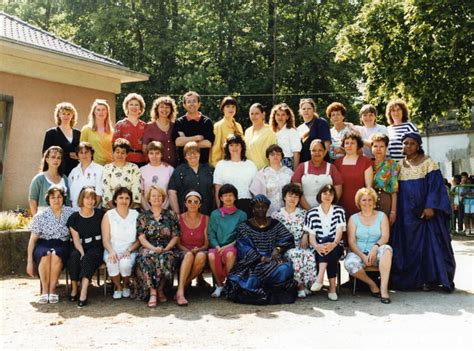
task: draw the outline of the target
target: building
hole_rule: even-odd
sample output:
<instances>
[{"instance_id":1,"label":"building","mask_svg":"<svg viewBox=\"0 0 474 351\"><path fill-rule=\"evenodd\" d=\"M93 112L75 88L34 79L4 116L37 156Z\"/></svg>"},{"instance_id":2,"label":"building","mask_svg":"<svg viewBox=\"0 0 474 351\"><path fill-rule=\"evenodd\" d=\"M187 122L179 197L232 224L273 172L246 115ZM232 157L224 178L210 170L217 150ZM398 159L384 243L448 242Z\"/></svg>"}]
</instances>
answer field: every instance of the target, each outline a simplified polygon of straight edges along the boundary
<instances>
[{"instance_id":1,"label":"building","mask_svg":"<svg viewBox=\"0 0 474 351\"><path fill-rule=\"evenodd\" d=\"M86 123L91 104L97 98L106 99L112 107L112 118L115 119L115 95L121 92L121 84L148 80L148 75L130 70L120 62L92 52L27 23L13 16L0 11L0 203L1 209L12 209L18 207L28 207L28 190L31 179L38 171L41 158L41 152L44 134L47 129L55 126L53 113L56 104L62 101L72 102L78 111L79 117L76 127L80 129Z\"/></svg>"}]
</instances>

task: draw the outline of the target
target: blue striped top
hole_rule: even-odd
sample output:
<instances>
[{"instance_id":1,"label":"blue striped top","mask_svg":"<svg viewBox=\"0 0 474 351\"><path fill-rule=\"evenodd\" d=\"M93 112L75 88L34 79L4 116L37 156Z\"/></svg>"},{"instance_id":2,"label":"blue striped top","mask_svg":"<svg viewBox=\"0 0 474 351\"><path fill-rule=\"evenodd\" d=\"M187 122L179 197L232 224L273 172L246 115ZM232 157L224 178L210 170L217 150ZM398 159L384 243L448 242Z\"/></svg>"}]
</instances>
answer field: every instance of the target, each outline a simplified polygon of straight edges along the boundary
<instances>
[{"instance_id":1,"label":"blue striped top","mask_svg":"<svg viewBox=\"0 0 474 351\"><path fill-rule=\"evenodd\" d=\"M313 208L306 213L304 225L304 230L311 235L315 235L317 243L320 244L326 243L334 241L338 228L342 227L345 231L346 220L345 222L345 212L343 208L334 204L328 213L328 218L324 219L325 215L322 210L321 206ZM343 244L341 239L340 244L341 246Z\"/></svg>"},{"instance_id":2,"label":"blue striped top","mask_svg":"<svg viewBox=\"0 0 474 351\"><path fill-rule=\"evenodd\" d=\"M402 138L405 133L410 132L418 132L417 128L410 122L404 122L399 125L392 125L387 127L388 134L389 138L389 142L388 149L390 159L399 160L404 159L403 151Z\"/></svg>"}]
</instances>

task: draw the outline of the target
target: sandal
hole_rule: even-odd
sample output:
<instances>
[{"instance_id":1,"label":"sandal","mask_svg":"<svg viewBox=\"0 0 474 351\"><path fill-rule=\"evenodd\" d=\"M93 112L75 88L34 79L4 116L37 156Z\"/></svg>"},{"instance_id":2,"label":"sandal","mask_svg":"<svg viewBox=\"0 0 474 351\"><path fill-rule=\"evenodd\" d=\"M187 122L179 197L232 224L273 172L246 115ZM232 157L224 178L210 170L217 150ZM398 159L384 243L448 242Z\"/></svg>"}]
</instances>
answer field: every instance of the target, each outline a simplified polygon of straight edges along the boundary
<instances>
[{"instance_id":1,"label":"sandal","mask_svg":"<svg viewBox=\"0 0 474 351\"><path fill-rule=\"evenodd\" d=\"M76 302L78 299L78 295L76 292L76 295L70 295L68 298L69 301L72 302Z\"/></svg>"},{"instance_id":2,"label":"sandal","mask_svg":"<svg viewBox=\"0 0 474 351\"><path fill-rule=\"evenodd\" d=\"M178 306L183 307L188 305L188 301L184 298L186 297L179 295L181 296L176 295L176 301Z\"/></svg>"},{"instance_id":3,"label":"sandal","mask_svg":"<svg viewBox=\"0 0 474 351\"><path fill-rule=\"evenodd\" d=\"M153 294L155 295L150 295L150 296L147 306L150 308L155 308L157 305L157 295Z\"/></svg>"},{"instance_id":4,"label":"sandal","mask_svg":"<svg viewBox=\"0 0 474 351\"><path fill-rule=\"evenodd\" d=\"M41 295L39 299L37 301L38 304L47 304L49 301L49 296L48 294L44 294L42 295Z\"/></svg>"},{"instance_id":5,"label":"sandal","mask_svg":"<svg viewBox=\"0 0 474 351\"><path fill-rule=\"evenodd\" d=\"M158 300L160 303L164 303L167 302L167 298L163 291L158 291Z\"/></svg>"},{"instance_id":6,"label":"sandal","mask_svg":"<svg viewBox=\"0 0 474 351\"><path fill-rule=\"evenodd\" d=\"M383 297L382 295L381 300L380 298L381 303L386 304L390 304L391 302L391 301L390 297Z\"/></svg>"},{"instance_id":7,"label":"sandal","mask_svg":"<svg viewBox=\"0 0 474 351\"><path fill-rule=\"evenodd\" d=\"M59 302L59 298L58 294L50 294L49 297L49 303L51 304L55 304Z\"/></svg>"}]
</instances>

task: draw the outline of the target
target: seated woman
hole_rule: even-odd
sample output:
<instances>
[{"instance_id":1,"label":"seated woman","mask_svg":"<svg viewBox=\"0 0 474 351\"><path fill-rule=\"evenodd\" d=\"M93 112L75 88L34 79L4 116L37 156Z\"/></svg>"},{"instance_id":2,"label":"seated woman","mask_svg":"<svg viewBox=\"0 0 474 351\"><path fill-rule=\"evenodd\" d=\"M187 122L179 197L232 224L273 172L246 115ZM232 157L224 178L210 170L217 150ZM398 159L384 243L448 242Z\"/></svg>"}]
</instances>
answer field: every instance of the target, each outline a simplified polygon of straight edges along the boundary
<instances>
[{"instance_id":1,"label":"seated woman","mask_svg":"<svg viewBox=\"0 0 474 351\"><path fill-rule=\"evenodd\" d=\"M237 252L235 245L236 236L235 231L236 227L242 222L246 221L247 217L246 213L236 208L235 203L238 196L238 191L232 184L225 184L220 187L218 195L222 206L211 213L208 228L209 245L210 247L208 256L210 268L214 276L216 284L216 288L211 296L216 298L221 296L225 279L235 263Z\"/></svg>"},{"instance_id":2,"label":"seated woman","mask_svg":"<svg viewBox=\"0 0 474 351\"><path fill-rule=\"evenodd\" d=\"M349 274L362 281L369 286L372 296L380 299L382 303L387 304L391 302L388 290L388 284L392 260L392 249L387 243L389 240L389 221L387 217L383 212L375 210L377 195L374 189L367 188L362 188L356 192L355 202L360 211L351 216L348 223L348 237L349 247L351 251L347 255L344 262L345 267ZM378 266L381 280L380 289L377 285L365 272L365 267Z\"/></svg>"},{"instance_id":3,"label":"seated woman","mask_svg":"<svg viewBox=\"0 0 474 351\"><path fill-rule=\"evenodd\" d=\"M89 186L82 189L77 200L79 211L71 215L67 223L73 240L74 249L71 253L68 263L68 267L71 279L71 292L69 300L72 302L78 300L78 307L83 307L87 305L87 290L91 279L96 270L103 263L103 249L101 231L101 222L104 214L102 210L94 208L97 202L97 194L93 187ZM79 280L81 284L80 294L78 299L78 290Z\"/></svg>"},{"instance_id":4,"label":"seated woman","mask_svg":"<svg viewBox=\"0 0 474 351\"><path fill-rule=\"evenodd\" d=\"M118 187L124 187L128 188L133 196L131 200L133 207L140 207L141 198L140 183L140 172L138 166L131 162L127 162L127 156L130 150L130 144L127 139L119 138L113 143L113 162L104 166L102 175L103 191L103 207L108 209L113 208L113 203L112 199L115 191Z\"/></svg>"},{"instance_id":5,"label":"seated woman","mask_svg":"<svg viewBox=\"0 0 474 351\"><path fill-rule=\"evenodd\" d=\"M166 192L161 188L155 185L151 185L147 193L146 198L150 206L150 210L145 211L138 216L137 225L138 238L142 246L139 251L136 261L136 271L138 295L143 300L148 300L148 307L153 308L157 306L157 295L159 302L167 302L164 290L165 280L172 281L175 262L175 255L173 250L177 242L180 232L176 215L169 210L162 208L166 198Z\"/></svg>"},{"instance_id":6,"label":"seated woman","mask_svg":"<svg viewBox=\"0 0 474 351\"><path fill-rule=\"evenodd\" d=\"M185 201L186 211L179 215L179 223L181 232L181 236L177 245L180 251L180 261L179 282L176 294L176 301L179 306L186 306L188 302L185 297L185 288L190 285L194 278L198 277L198 286L207 286L201 274L206 263L208 243L207 230L208 221L209 217L200 213L201 201L201 195L195 191L189 191L185 197Z\"/></svg>"},{"instance_id":7,"label":"seated woman","mask_svg":"<svg viewBox=\"0 0 474 351\"><path fill-rule=\"evenodd\" d=\"M41 295L38 301L39 304L58 303L59 298L56 292L56 288L61 271L69 256L70 248L69 235L69 231L66 225L68 219L74 211L69 207L64 206L65 193L63 187L53 186L46 192L46 201L48 207L34 216L30 224L31 234L27 251L28 254L26 271L29 276L34 277L35 265L41 281Z\"/></svg>"},{"instance_id":8,"label":"seated woman","mask_svg":"<svg viewBox=\"0 0 474 351\"><path fill-rule=\"evenodd\" d=\"M253 217L237 227L237 239L236 244L238 256L238 260L229 274L224 289L224 295L234 302L256 304L270 304L293 303L296 298L296 283L293 278L293 265L284 255L288 249L294 248L294 237L279 221L266 216L270 203L266 196L259 194L252 201L251 206Z\"/></svg>"},{"instance_id":9,"label":"seated woman","mask_svg":"<svg viewBox=\"0 0 474 351\"><path fill-rule=\"evenodd\" d=\"M104 216L101 225L103 245L105 249L104 254L104 260L106 263L108 272L115 287L113 298L120 299L123 297L130 297L129 282L136 256L135 250L139 247L139 242L136 237L137 231L137 223L138 212L130 208L133 196L132 192L127 187L119 187L114 193L112 200L114 208L108 211Z\"/></svg>"},{"instance_id":10,"label":"seated woman","mask_svg":"<svg viewBox=\"0 0 474 351\"><path fill-rule=\"evenodd\" d=\"M337 200L335 187L329 184L322 187L317 195L317 200L321 205L308 211L305 220L304 229L310 234L309 239L310 245L316 252L316 257L318 264L318 275L311 289L313 291L320 291L323 286L323 280L326 271L329 282L328 299L332 301L338 300L336 289L336 281L338 266L338 262L343 252L343 248L341 239L346 226L345 215L343 208L334 204Z\"/></svg>"},{"instance_id":11,"label":"seated woman","mask_svg":"<svg viewBox=\"0 0 474 351\"><path fill-rule=\"evenodd\" d=\"M308 234L303 231L303 227L306 214L306 211L297 206L302 195L302 191L299 185L293 183L289 183L284 186L282 190L283 199L285 206L271 216L280 221L294 235L295 247L287 251L287 255L291 260L293 264L294 274L295 279L298 284L298 298L304 298L311 292L307 289L312 286L316 279L316 262L314 253L308 246Z\"/></svg>"}]
</instances>

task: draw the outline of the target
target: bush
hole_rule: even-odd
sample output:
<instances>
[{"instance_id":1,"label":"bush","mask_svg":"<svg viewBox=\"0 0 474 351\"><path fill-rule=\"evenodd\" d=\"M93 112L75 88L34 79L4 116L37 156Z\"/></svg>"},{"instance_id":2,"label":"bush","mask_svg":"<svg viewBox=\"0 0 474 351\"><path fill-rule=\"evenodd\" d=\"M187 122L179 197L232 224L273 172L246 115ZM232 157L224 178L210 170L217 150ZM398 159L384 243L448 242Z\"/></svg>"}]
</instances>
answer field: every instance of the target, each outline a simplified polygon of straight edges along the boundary
<instances>
[{"instance_id":1,"label":"bush","mask_svg":"<svg viewBox=\"0 0 474 351\"><path fill-rule=\"evenodd\" d=\"M27 228L32 218L26 214L22 213L17 213L9 211L7 212L0 212L0 230L7 230L22 229Z\"/></svg>"}]
</instances>

